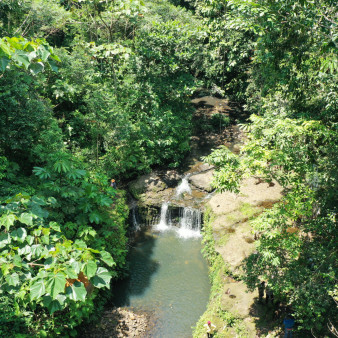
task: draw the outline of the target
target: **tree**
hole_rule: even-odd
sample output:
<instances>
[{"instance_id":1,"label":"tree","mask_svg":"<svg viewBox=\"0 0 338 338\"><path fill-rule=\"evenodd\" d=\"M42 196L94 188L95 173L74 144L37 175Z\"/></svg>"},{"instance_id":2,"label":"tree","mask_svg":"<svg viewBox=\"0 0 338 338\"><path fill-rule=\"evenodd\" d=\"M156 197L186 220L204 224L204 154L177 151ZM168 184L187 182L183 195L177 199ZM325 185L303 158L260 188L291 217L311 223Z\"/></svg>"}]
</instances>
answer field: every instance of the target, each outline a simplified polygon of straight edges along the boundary
<instances>
[{"instance_id":1,"label":"tree","mask_svg":"<svg viewBox=\"0 0 338 338\"><path fill-rule=\"evenodd\" d=\"M84 241L78 240L73 241L69 240L63 235L59 223L46 221L49 215L48 208L58 202L52 198L46 200L41 197L20 194L8 200L1 206L0 217L0 245L1 249L0 258L1 270L0 275L1 293L14 298L14 305L19 307L22 313L26 309L37 313L42 311L40 307L46 307L51 315L60 310L71 319L72 313L63 310L69 307L74 309L76 303L84 303L95 295L95 288L108 287L113 273L104 266L112 267L116 264L108 252L96 250L89 248Z\"/></svg>"},{"instance_id":2,"label":"tree","mask_svg":"<svg viewBox=\"0 0 338 338\"><path fill-rule=\"evenodd\" d=\"M252 222L254 229L261 235L257 243L257 252L246 259L244 278L250 288L254 289L262 278L267 280L277 297L290 306L301 329L310 329L322 335L338 315L333 296L337 287L336 267L337 255L335 245L337 234L336 224L337 188L337 131L336 96L331 94L337 90L334 78L336 71L336 57L332 54L336 47L333 2L315 3L308 1L262 2L230 1L240 20L246 20L257 35L247 91L247 107L257 114L250 115L250 123L242 126L247 133L247 139L239 157L222 147L205 159L216 166L215 187L220 190L238 191L241 179L255 174L268 182L275 180L284 188L285 194L281 201Z\"/></svg>"}]
</instances>

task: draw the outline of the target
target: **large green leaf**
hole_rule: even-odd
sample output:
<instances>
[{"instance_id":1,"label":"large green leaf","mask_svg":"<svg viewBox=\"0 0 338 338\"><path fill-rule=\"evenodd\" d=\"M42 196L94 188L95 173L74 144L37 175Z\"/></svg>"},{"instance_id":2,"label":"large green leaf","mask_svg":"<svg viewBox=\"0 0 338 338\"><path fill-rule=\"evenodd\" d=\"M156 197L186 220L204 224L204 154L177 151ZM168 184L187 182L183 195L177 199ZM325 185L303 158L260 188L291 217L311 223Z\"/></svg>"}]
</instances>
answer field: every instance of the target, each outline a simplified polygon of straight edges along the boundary
<instances>
[{"instance_id":1,"label":"large green leaf","mask_svg":"<svg viewBox=\"0 0 338 338\"><path fill-rule=\"evenodd\" d=\"M42 61L44 61L45 62L48 58L51 53L49 52L48 48L44 47L46 46L41 45L41 47L40 45L38 49L40 52Z\"/></svg>"},{"instance_id":2,"label":"large green leaf","mask_svg":"<svg viewBox=\"0 0 338 338\"><path fill-rule=\"evenodd\" d=\"M10 237L8 233L1 233L0 236L0 249L1 249L6 246L6 245L10 243Z\"/></svg>"},{"instance_id":3,"label":"large green leaf","mask_svg":"<svg viewBox=\"0 0 338 338\"><path fill-rule=\"evenodd\" d=\"M25 239L27 236L27 231L23 228L19 228L17 229L12 232L11 233L11 237L16 241L18 241L22 243Z\"/></svg>"},{"instance_id":4,"label":"large green leaf","mask_svg":"<svg viewBox=\"0 0 338 338\"><path fill-rule=\"evenodd\" d=\"M23 255L27 255L31 254L31 246L29 245L25 245L27 246L18 249L18 253L21 257Z\"/></svg>"},{"instance_id":5,"label":"large green leaf","mask_svg":"<svg viewBox=\"0 0 338 338\"><path fill-rule=\"evenodd\" d=\"M93 261L88 261L85 265L83 269L83 273L87 276L88 279L94 276L97 270L97 264Z\"/></svg>"},{"instance_id":6,"label":"large green leaf","mask_svg":"<svg viewBox=\"0 0 338 338\"><path fill-rule=\"evenodd\" d=\"M24 265L22 264L26 264L22 261L22 257L19 256L21 255L15 255L13 258L13 263L15 267L18 267L20 268Z\"/></svg>"},{"instance_id":7,"label":"large green leaf","mask_svg":"<svg viewBox=\"0 0 338 338\"><path fill-rule=\"evenodd\" d=\"M41 206L37 204L33 204L31 209L31 213L38 217L43 218L47 218L49 214L48 211L40 207Z\"/></svg>"},{"instance_id":8,"label":"large green leaf","mask_svg":"<svg viewBox=\"0 0 338 338\"><path fill-rule=\"evenodd\" d=\"M1 216L0 221L0 225L6 226L4 227L8 230L13 225L16 218L17 217L13 214L5 214Z\"/></svg>"},{"instance_id":9,"label":"large green leaf","mask_svg":"<svg viewBox=\"0 0 338 338\"><path fill-rule=\"evenodd\" d=\"M53 274L55 273L50 273L49 275L48 273L48 278L46 284L46 291L50 294L53 299L55 299L57 295L65 291L66 279L64 275L61 273Z\"/></svg>"},{"instance_id":10,"label":"large green leaf","mask_svg":"<svg viewBox=\"0 0 338 338\"><path fill-rule=\"evenodd\" d=\"M94 223L99 224L101 221L101 217L99 213L95 211L93 213L92 211L89 215L89 219L91 223Z\"/></svg>"},{"instance_id":11,"label":"large green leaf","mask_svg":"<svg viewBox=\"0 0 338 338\"><path fill-rule=\"evenodd\" d=\"M109 253L105 251L101 251L101 257L102 261L104 261L108 266L112 266L116 264L113 259L110 253Z\"/></svg>"},{"instance_id":12,"label":"large green leaf","mask_svg":"<svg viewBox=\"0 0 338 338\"><path fill-rule=\"evenodd\" d=\"M25 224L28 225L33 225L33 219L32 214L26 213L22 213L19 218L19 220L20 222Z\"/></svg>"},{"instance_id":13,"label":"large green leaf","mask_svg":"<svg viewBox=\"0 0 338 338\"><path fill-rule=\"evenodd\" d=\"M57 299L53 300L52 297L48 296L45 296L43 300L43 303L45 307L47 307L50 313L51 314L52 314L57 311L62 310L63 308L61 305L59 300Z\"/></svg>"},{"instance_id":14,"label":"large green leaf","mask_svg":"<svg viewBox=\"0 0 338 338\"><path fill-rule=\"evenodd\" d=\"M5 71L8 64L9 64L10 60L9 58L5 56L1 56L0 59L0 69L3 73Z\"/></svg>"},{"instance_id":15,"label":"large green leaf","mask_svg":"<svg viewBox=\"0 0 338 338\"><path fill-rule=\"evenodd\" d=\"M60 226L55 222L50 222L49 224L50 228L57 232L61 232Z\"/></svg>"},{"instance_id":16,"label":"large green leaf","mask_svg":"<svg viewBox=\"0 0 338 338\"><path fill-rule=\"evenodd\" d=\"M31 300L33 300L41 298L46 292L44 281L41 279L40 279L33 282L30 287L30 296Z\"/></svg>"},{"instance_id":17,"label":"large green leaf","mask_svg":"<svg viewBox=\"0 0 338 338\"><path fill-rule=\"evenodd\" d=\"M98 204L101 206L110 206L112 204L112 200L108 197L103 195L98 199Z\"/></svg>"},{"instance_id":18,"label":"large green leaf","mask_svg":"<svg viewBox=\"0 0 338 338\"><path fill-rule=\"evenodd\" d=\"M41 256L45 251L45 249L43 245L39 244L36 244L31 246L31 253L34 259L35 258L40 258Z\"/></svg>"},{"instance_id":19,"label":"large green leaf","mask_svg":"<svg viewBox=\"0 0 338 338\"><path fill-rule=\"evenodd\" d=\"M35 63L30 64L29 68L34 75L35 75L43 71L44 67L43 63L39 62Z\"/></svg>"},{"instance_id":20,"label":"large green leaf","mask_svg":"<svg viewBox=\"0 0 338 338\"><path fill-rule=\"evenodd\" d=\"M76 301L85 301L86 296L87 292L82 282L75 282L74 284L66 288L66 294L69 299Z\"/></svg>"},{"instance_id":21,"label":"large green leaf","mask_svg":"<svg viewBox=\"0 0 338 338\"><path fill-rule=\"evenodd\" d=\"M34 237L30 235L29 234L26 238L26 242L30 245L32 245L34 241Z\"/></svg>"},{"instance_id":22,"label":"large green leaf","mask_svg":"<svg viewBox=\"0 0 338 338\"><path fill-rule=\"evenodd\" d=\"M58 71L58 67L55 61L53 60L48 60L48 63L53 71L57 72Z\"/></svg>"},{"instance_id":23,"label":"large green leaf","mask_svg":"<svg viewBox=\"0 0 338 338\"><path fill-rule=\"evenodd\" d=\"M91 280L92 283L95 287L100 288L106 287L109 288L109 284L111 279L111 275L109 271L106 269L102 267L99 267L96 274Z\"/></svg>"},{"instance_id":24,"label":"large green leaf","mask_svg":"<svg viewBox=\"0 0 338 338\"><path fill-rule=\"evenodd\" d=\"M27 53L26 53L22 51L18 51L13 55L12 56L12 60L17 62L19 65L19 66L23 65L25 69L29 69L28 68L30 64L30 61Z\"/></svg>"},{"instance_id":25,"label":"large green leaf","mask_svg":"<svg viewBox=\"0 0 338 338\"><path fill-rule=\"evenodd\" d=\"M38 196L32 196L31 201L32 201L32 205L36 204L40 206L44 206L46 205L46 201L42 198Z\"/></svg>"},{"instance_id":26,"label":"large green leaf","mask_svg":"<svg viewBox=\"0 0 338 338\"><path fill-rule=\"evenodd\" d=\"M73 267L69 266L68 266L65 271L68 277L72 279L76 279L78 278L78 274L74 269Z\"/></svg>"},{"instance_id":27,"label":"large green leaf","mask_svg":"<svg viewBox=\"0 0 338 338\"><path fill-rule=\"evenodd\" d=\"M15 271L14 273L6 275L6 280L8 284L9 285L11 286L15 286L19 284L19 276Z\"/></svg>"},{"instance_id":28,"label":"large green leaf","mask_svg":"<svg viewBox=\"0 0 338 338\"><path fill-rule=\"evenodd\" d=\"M8 274L11 269L11 264L3 263L1 265L1 271L4 276Z\"/></svg>"},{"instance_id":29,"label":"large green leaf","mask_svg":"<svg viewBox=\"0 0 338 338\"><path fill-rule=\"evenodd\" d=\"M2 40L0 40L0 47L3 52L8 55L11 55L12 54L10 48L6 42Z\"/></svg>"},{"instance_id":30,"label":"large green leaf","mask_svg":"<svg viewBox=\"0 0 338 338\"><path fill-rule=\"evenodd\" d=\"M71 266L77 274L81 271L81 263L77 261L72 261L71 264Z\"/></svg>"}]
</instances>

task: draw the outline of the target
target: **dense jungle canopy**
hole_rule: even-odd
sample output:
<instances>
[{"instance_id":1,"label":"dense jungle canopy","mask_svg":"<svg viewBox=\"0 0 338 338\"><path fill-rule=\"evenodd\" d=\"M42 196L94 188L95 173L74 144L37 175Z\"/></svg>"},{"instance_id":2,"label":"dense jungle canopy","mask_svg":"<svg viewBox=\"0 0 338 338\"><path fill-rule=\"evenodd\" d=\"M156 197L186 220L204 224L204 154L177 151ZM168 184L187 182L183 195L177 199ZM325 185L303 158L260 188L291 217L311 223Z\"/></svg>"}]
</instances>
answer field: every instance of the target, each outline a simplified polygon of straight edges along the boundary
<instances>
[{"instance_id":1,"label":"dense jungle canopy","mask_svg":"<svg viewBox=\"0 0 338 338\"><path fill-rule=\"evenodd\" d=\"M144 0L1 0L0 5L0 273L0 336L77 336L77 325L98 315L109 297L110 282L127 274L127 209L124 190L111 188L108 180L113 177L120 183L160 166L178 167L188 152L193 125L191 98L202 90L216 96L227 97L243 106L249 118L240 125L247 133L246 143L238 157L223 146L205 159L217 167L214 187L220 190L238 191L242 177L256 175L267 181L276 180L285 190L283 199L258 217L253 225L260 234L256 253L248 257L245 268L248 287L255 288L260 278L266 279L277 297L292 308L300 331L305 329L316 337L332 334L337 326L337 183L338 146L337 137L337 37L337 3L332 0Z\"/></svg>"}]
</instances>

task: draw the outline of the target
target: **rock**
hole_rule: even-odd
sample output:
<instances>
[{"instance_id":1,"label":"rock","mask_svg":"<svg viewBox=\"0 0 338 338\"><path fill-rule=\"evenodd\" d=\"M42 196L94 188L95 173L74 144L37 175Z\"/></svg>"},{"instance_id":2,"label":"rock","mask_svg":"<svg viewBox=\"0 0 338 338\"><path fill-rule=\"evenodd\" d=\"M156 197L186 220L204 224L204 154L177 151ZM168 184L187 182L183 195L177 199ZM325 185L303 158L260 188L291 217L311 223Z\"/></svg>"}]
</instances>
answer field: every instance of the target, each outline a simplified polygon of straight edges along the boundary
<instances>
[{"instance_id":1,"label":"rock","mask_svg":"<svg viewBox=\"0 0 338 338\"><path fill-rule=\"evenodd\" d=\"M209 192L213 191L213 187L212 189L211 184L213 177L213 170L208 170L210 171L203 172L199 174L193 175L190 178L190 180L191 184L195 186L195 187L205 191Z\"/></svg>"},{"instance_id":2,"label":"rock","mask_svg":"<svg viewBox=\"0 0 338 338\"><path fill-rule=\"evenodd\" d=\"M234 144L232 147L232 151L237 154L240 152L241 144Z\"/></svg>"},{"instance_id":3,"label":"rock","mask_svg":"<svg viewBox=\"0 0 338 338\"><path fill-rule=\"evenodd\" d=\"M149 319L149 314L143 313L136 313L126 309L121 308L117 309L116 308L111 311L107 311L103 316L98 326L89 328L89 330L81 333L81 336L85 338L92 338L133 337L137 337L142 338L147 336L145 332L145 327Z\"/></svg>"},{"instance_id":4,"label":"rock","mask_svg":"<svg viewBox=\"0 0 338 338\"><path fill-rule=\"evenodd\" d=\"M163 181L164 181L167 186L172 188L177 186L178 183L181 179L181 177L176 170L167 170L167 171L159 173L159 175Z\"/></svg>"},{"instance_id":5,"label":"rock","mask_svg":"<svg viewBox=\"0 0 338 338\"><path fill-rule=\"evenodd\" d=\"M128 184L128 188L130 192L133 196L134 198L139 199L141 194L148 192L152 192L156 193L164 190L167 186L165 182L157 175L158 174L154 172L149 174L140 176L139 178L133 181Z\"/></svg>"}]
</instances>

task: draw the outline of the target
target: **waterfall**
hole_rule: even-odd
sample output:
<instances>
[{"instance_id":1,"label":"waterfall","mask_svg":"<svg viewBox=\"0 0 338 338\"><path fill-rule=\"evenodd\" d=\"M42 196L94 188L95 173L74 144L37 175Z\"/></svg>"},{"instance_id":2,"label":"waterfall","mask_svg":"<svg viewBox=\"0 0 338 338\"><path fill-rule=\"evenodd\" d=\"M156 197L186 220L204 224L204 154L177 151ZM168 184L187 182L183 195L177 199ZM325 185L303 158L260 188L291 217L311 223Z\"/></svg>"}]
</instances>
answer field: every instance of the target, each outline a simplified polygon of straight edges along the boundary
<instances>
[{"instance_id":1,"label":"waterfall","mask_svg":"<svg viewBox=\"0 0 338 338\"><path fill-rule=\"evenodd\" d=\"M140 229L140 225L138 221L137 222L136 210L137 206L133 206L131 210L132 210L132 222L134 231L139 231Z\"/></svg>"},{"instance_id":2,"label":"waterfall","mask_svg":"<svg viewBox=\"0 0 338 338\"><path fill-rule=\"evenodd\" d=\"M159 222L153 225L153 228L158 231L166 231L171 229L176 231L179 237L184 238L198 238L202 236L200 232L201 228L201 220L202 218L200 210L189 207L184 207L180 208L178 218L178 223L176 223L177 227L173 227L171 216L171 211L169 208L169 202L164 202L161 207L160 216Z\"/></svg>"},{"instance_id":3,"label":"waterfall","mask_svg":"<svg viewBox=\"0 0 338 338\"><path fill-rule=\"evenodd\" d=\"M180 226L178 230L177 231L180 237L182 238L201 237L201 232L200 234L201 226L201 214L200 210L191 208L189 207L184 207L181 212L180 219Z\"/></svg>"},{"instance_id":4,"label":"waterfall","mask_svg":"<svg viewBox=\"0 0 338 338\"><path fill-rule=\"evenodd\" d=\"M159 223L154 226L156 230L163 231L167 230L171 227L171 223L170 212L168 209L169 204L168 202L164 202L161 207L160 219Z\"/></svg>"},{"instance_id":5,"label":"waterfall","mask_svg":"<svg viewBox=\"0 0 338 338\"><path fill-rule=\"evenodd\" d=\"M186 193L191 194L191 189L189 185L188 179L190 175L191 174L187 174L182 180L179 186L177 187L176 192L176 197L178 197L182 194L186 192Z\"/></svg>"}]
</instances>

